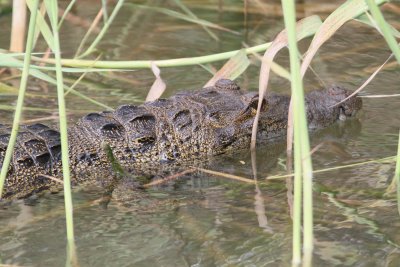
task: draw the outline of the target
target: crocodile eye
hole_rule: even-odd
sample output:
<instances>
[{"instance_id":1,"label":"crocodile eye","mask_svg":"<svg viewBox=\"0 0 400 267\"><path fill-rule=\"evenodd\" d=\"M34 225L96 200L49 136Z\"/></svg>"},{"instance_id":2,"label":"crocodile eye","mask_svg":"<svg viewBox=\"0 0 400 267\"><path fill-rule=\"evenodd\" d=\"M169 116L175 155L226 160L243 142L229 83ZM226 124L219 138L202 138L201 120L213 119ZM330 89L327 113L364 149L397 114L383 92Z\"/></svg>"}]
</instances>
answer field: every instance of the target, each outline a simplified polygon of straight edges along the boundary
<instances>
[{"instance_id":1,"label":"crocodile eye","mask_svg":"<svg viewBox=\"0 0 400 267\"><path fill-rule=\"evenodd\" d=\"M213 122L220 122L223 118L223 113L222 115L220 111L216 111L214 112L210 112L212 113L208 114L208 119Z\"/></svg>"},{"instance_id":2,"label":"crocodile eye","mask_svg":"<svg viewBox=\"0 0 400 267\"><path fill-rule=\"evenodd\" d=\"M249 108L255 113L257 111L259 99L259 98L258 94L257 96L254 96L250 101L248 105L248 109ZM261 111L266 111L267 109L267 103L265 99L263 99L262 102L261 107Z\"/></svg>"}]
</instances>

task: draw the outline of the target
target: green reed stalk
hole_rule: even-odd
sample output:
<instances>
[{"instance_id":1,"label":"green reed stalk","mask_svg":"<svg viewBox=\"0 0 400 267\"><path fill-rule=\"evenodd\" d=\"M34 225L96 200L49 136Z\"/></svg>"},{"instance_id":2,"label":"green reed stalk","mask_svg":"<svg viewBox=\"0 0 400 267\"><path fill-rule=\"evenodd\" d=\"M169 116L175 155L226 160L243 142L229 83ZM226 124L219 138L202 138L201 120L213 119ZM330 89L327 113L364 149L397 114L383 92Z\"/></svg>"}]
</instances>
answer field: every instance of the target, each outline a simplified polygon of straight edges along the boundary
<instances>
[{"instance_id":1,"label":"green reed stalk","mask_svg":"<svg viewBox=\"0 0 400 267\"><path fill-rule=\"evenodd\" d=\"M192 65L209 63L217 61L225 60L229 59L239 52L239 50L232 51L197 57L183 58L170 59L162 60L146 60L124 61L111 61L91 60L69 59L62 59L61 62L63 66L78 67L105 68L116 69L149 68L150 69L153 63L160 67L175 67ZM257 53L262 52L269 48L272 42L267 43L244 49L247 54ZM32 58L35 61L48 63L54 64L54 59L44 59L36 57ZM307 36L315 35L315 32L310 32Z\"/></svg>"},{"instance_id":2,"label":"green reed stalk","mask_svg":"<svg viewBox=\"0 0 400 267\"><path fill-rule=\"evenodd\" d=\"M297 45L295 25L296 25L295 4L293 0L282 0L282 5L284 16L285 26L288 33L288 41L290 57L291 86L292 90L294 117L294 121L295 173L295 184L301 187L301 179L303 179L303 217L304 240L303 245L304 259L303 266L311 266L311 262L313 247L313 211L312 198L313 194L312 189L312 167L310 153L310 149L303 88L302 80L300 70L299 53ZM300 263L298 244L293 244L294 249L293 256L293 265L299 265ZM296 226L296 232L294 232L293 240L299 243L300 227L299 218L294 218ZM298 209L294 212L298 217L302 214ZM302 198L295 195L295 199L299 202ZM301 191L298 187L294 194L299 194ZM297 209L302 205L297 203L296 207Z\"/></svg>"},{"instance_id":3,"label":"green reed stalk","mask_svg":"<svg viewBox=\"0 0 400 267\"><path fill-rule=\"evenodd\" d=\"M400 49L398 44L395 38L392 33L392 31L390 27L385 20L377 4L372 0L365 0L370 10L372 15L381 31L388 45L394 54L394 55L400 65Z\"/></svg>"},{"instance_id":4,"label":"green reed stalk","mask_svg":"<svg viewBox=\"0 0 400 267\"><path fill-rule=\"evenodd\" d=\"M297 133L294 136L294 178L293 215L293 222L292 245L293 254L292 257L292 266L299 266L301 262L301 230L302 208L302 183L303 183L301 175L302 168L301 163L300 141L300 137ZM294 120L294 126L296 132L297 125L296 120Z\"/></svg>"},{"instance_id":5,"label":"green reed stalk","mask_svg":"<svg viewBox=\"0 0 400 267\"><path fill-rule=\"evenodd\" d=\"M103 19L105 23L108 21L108 17L107 4L107 0L102 0Z\"/></svg>"},{"instance_id":6,"label":"green reed stalk","mask_svg":"<svg viewBox=\"0 0 400 267\"><path fill-rule=\"evenodd\" d=\"M74 250L74 239L73 216L73 211L70 176L68 144L67 129L67 120L64 93L63 74L62 74L59 37L57 18L58 10L58 5L57 1L51 0L45 0L46 7L48 12L54 39L53 53L54 52L56 67L57 89L59 112L61 143L62 162L64 193L65 208L67 231L67 237L68 243L72 250Z\"/></svg>"},{"instance_id":7,"label":"green reed stalk","mask_svg":"<svg viewBox=\"0 0 400 267\"><path fill-rule=\"evenodd\" d=\"M10 139L7 148L2 168L0 174L0 199L3 190L4 184L7 174L8 169L12 156L19 128L19 124L21 117L27 84L31 59L31 55L33 44L36 23L37 11L39 0L33 0L34 2L35 10L31 14L29 25L26 48L25 53L24 62L20 84L19 92L16 106Z\"/></svg>"},{"instance_id":8,"label":"green reed stalk","mask_svg":"<svg viewBox=\"0 0 400 267\"><path fill-rule=\"evenodd\" d=\"M72 8L76 1L77 0L71 0L64 12L63 15L58 24L58 28L60 28L65 18L68 14Z\"/></svg>"},{"instance_id":9,"label":"green reed stalk","mask_svg":"<svg viewBox=\"0 0 400 267\"><path fill-rule=\"evenodd\" d=\"M398 147L397 156L396 165L395 174L393 179L396 181L397 187L397 196L398 212L400 216L400 130L399 132Z\"/></svg>"},{"instance_id":10,"label":"green reed stalk","mask_svg":"<svg viewBox=\"0 0 400 267\"><path fill-rule=\"evenodd\" d=\"M188 8L180 1L182 0L174 0L175 4L191 18L195 20L198 20L198 17ZM212 37L215 41L219 41L219 40L218 36L211 31L207 26L203 25L200 26L210 35L211 39Z\"/></svg>"},{"instance_id":11,"label":"green reed stalk","mask_svg":"<svg viewBox=\"0 0 400 267\"><path fill-rule=\"evenodd\" d=\"M110 26L118 13L124 2L124 0L119 0L116 5L110 16L106 22L105 23L99 34L98 34L96 38L85 52L81 54L78 58L81 58L86 56L93 52L93 51L97 45L101 40L104 36Z\"/></svg>"},{"instance_id":12,"label":"green reed stalk","mask_svg":"<svg viewBox=\"0 0 400 267\"><path fill-rule=\"evenodd\" d=\"M374 0L366 0L366 4L367 3L372 15L381 31L387 43L394 55L400 65L400 50L399 45L396 40L389 25L385 20L380 10L376 4ZM396 168L395 172L394 179L397 185L397 190L398 210L400 215L400 132L399 134L398 149L397 153Z\"/></svg>"}]
</instances>

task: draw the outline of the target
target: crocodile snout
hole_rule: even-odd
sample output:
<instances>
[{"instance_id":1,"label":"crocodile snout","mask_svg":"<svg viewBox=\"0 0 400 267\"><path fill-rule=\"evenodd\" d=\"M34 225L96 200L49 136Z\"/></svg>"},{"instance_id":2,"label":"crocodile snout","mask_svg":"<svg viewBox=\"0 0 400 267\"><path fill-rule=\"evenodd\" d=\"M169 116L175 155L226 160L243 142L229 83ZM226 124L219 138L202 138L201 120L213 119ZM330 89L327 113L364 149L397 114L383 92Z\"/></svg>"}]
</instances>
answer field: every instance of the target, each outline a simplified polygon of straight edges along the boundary
<instances>
[{"instance_id":1,"label":"crocodile snout","mask_svg":"<svg viewBox=\"0 0 400 267\"><path fill-rule=\"evenodd\" d=\"M355 93L342 87L338 86L332 86L332 87L328 89L328 93L334 100L336 103L331 107L339 107L341 115L347 117L352 117L356 115L358 111L362 108L362 101L360 97Z\"/></svg>"}]
</instances>

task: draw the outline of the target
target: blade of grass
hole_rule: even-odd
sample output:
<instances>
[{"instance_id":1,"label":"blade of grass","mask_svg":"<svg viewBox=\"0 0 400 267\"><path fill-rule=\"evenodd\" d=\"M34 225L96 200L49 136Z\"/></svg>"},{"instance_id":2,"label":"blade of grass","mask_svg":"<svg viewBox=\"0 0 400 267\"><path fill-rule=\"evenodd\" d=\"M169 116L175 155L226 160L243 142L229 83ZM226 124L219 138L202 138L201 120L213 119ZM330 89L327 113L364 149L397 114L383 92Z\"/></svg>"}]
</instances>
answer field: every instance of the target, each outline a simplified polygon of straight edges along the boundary
<instances>
[{"instance_id":1,"label":"blade of grass","mask_svg":"<svg viewBox=\"0 0 400 267\"><path fill-rule=\"evenodd\" d=\"M398 149L397 153L396 162L396 166L395 173L393 179L397 185L397 200L398 212L400 216L400 129L399 131Z\"/></svg>"},{"instance_id":2,"label":"blade of grass","mask_svg":"<svg viewBox=\"0 0 400 267\"><path fill-rule=\"evenodd\" d=\"M348 0L333 12L328 17L315 35L306 53L302 63L301 72L303 77L310 64L312 59L323 44L343 25L348 21L354 18L359 16L368 10L368 6L366 4L364 0ZM375 0L376 4L381 4L388 1L386 0Z\"/></svg>"},{"instance_id":3,"label":"blade of grass","mask_svg":"<svg viewBox=\"0 0 400 267\"><path fill-rule=\"evenodd\" d=\"M175 4L183 11L189 16L194 19L196 20L200 19L188 8L179 0L174 0ZM219 41L218 35L217 37L209 28L204 25L202 25L202 27L214 40Z\"/></svg>"},{"instance_id":4,"label":"blade of grass","mask_svg":"<svg viewBox=\"0 0 400 267\"><path fill-rule=\"evenodd\" d=\"M373 163L379 163L395 161L396 160L396 156L389 156L391 157L387 157L380 159L376 159L368 161L339 166L335 167L327 168L322 169L313 171L314 175L316 173L321 173L325 172L334 171L346 168L351 168L353 167L365 165ZM281 179L290 177L294 177L294 173L290 173L292 174L277 175L265 177L265 179L270 180L277 179Z\"/></svg>"},{"instance_id":5,"label":"blade of grass","mask_svg":"<svg viewBox=\"0 0 400 267\"><path fill-rule=\"evenodd\" d=\"M387 43L394 55L399 64L400 64L400 48L393 34L392 35L392 30L390 26L385 20L383 16L375 2L371 0L365 0L368 5L369 8L371 13L384 37Z\"/></svg>"},{"instance_id":6,"label":"blade of grass","mask_svg":"<svg viewBox=\"0 0 400 267\"><path fill-rule=\"evenodd\" d=\"M0 174L0 199L2 193L10 162L13 155L13 152L16 141L17 135L19 128L19 124L21 117L23 106L24 98L26 90L29 73L29 69L30 65L32 48L36 23L37 9L40 0L28 0L33 2L33 6L36 7L31 13L31 15L29 23L29 27L26 46L24 64L20 83L20 87L16 106L15 111L11 134L5 155L4 160Z\"/></svg>"},{"instance_id":7,"label":"blade of grass","mask_svg":"<svg viewBox=\"0 0 400 267\"><path fill-rule=\"evenodd\" d=\"M208 72L212 75L215 75L216 71L214 67L210 64L199 64L199 66Z\"/></svg>"},{"instance_id":8,"label":"blade of grass","mask_svg":"<svg viewBox=\"0 0 400 267\"><path fill-rule=\"evenodd\" d=\"M130 70L112 69L94 69L88 68L84 67L86 68L62 68L62 71L66 73L78 73L95 72L99 73L100 72L121 71L128 71ZM13 61L10 57L9 59L8 57L9 61L1 61L0 63L0 67L11 68L23 68L23 61ZM54 71L57 69L54 67L46 67L34 65L31 65L29 69L34 70Z\"/></svg>"},{"instance_id":9,"label":"blade of grass","mask_svg":"<svg viewBox=\"0 0 400 267\"><path fill-rule=\"evenodd\" d=\"M18 90L17 88L4 83L0 82L0 93L3 94L9 94L16 95L18 94Z\"/></svg>"},{"instance_id":10,"label":"blade of grass","mask_svg":"<svg viewBox=\"0 0 400 267\"><path fill-rule=\"evenodd\" d=\"M76 0L71 0L68 5L63 14L63 15L60 20L58 26L58 28L60 28L65 19L65 18L72 8L73 6L76 2Z\"/></svg>"},{"instance_id":11,"label":"blade of grass","mask_svg":"<svg viewBox=\"0 0 400 267\"><path fill-rule=\"evenodd\" d=\"M65 91L69 91L73 94L91 103L99 106L108 110L113 110L112 108L87 96L77 91L72 88L65 85L64 86ZM55 85L57 84L57 81L48 75L44 73L37 69L29 69L29 74L37 78L45 81ZM21 64L18 59L13 58L9 58L7 59L8 61L7 62L9 66L12 65L18 66ZM83 71L84 73L93 71L94 70L86 69L86 71ZM5 62L5 60L1 60L0 62L2 62L0 64ZM2 59L1 55L0 59Z\"/></svg>"},{"instance_id":12,"label":"blade of grass","mask_svg":"<svg viewBox=\"0 0 400 267\"><path fill-rule=\"evenodd\" d=\"M301 236L301 193L303 193L303 231L304 235L303 240L303 266L311 266L313 246L313 209L312 170L312 166L310 154L310 148L306 112L304 97L303 85L299 59L300 55L297 47L296 32L296 24L295 19L296 17L294 0L282 0L282 7L284 14L285 25L287 32L288 44L290 60L291 86L292 90L293 106L296 111L294 115L294 134L295 144L294 157L295 175L294 202L293 235L293 265L298 266L301 261L299 244ZM303 183L303 192L301 189L301 180Z\"/></svg>"},{"instance_id":13,"label":"blade of grass","mask_svg":"<svg viewBox=\"0 0 400 267\"><path fill-rule=\"evenodd\" d=\"M391 29L385 20L377 5L373 1L369 0L365 0L370 10L372 15L375 20L385 39L388 45L392 51L399 65L400 63L400 48L393 34L392 33ZM397 184L397 191L398 211L400 215L400 131L399 133L398 150L396 164L396 168L395 173L393 178Z\"/></svg>"},{"instance_id":14,"label":"blade of grass","mask_svg":"<svg viewBox=\"0 0 400 267\"><path fill-rule=\"evenodd\" d=\"M382 94L378 95L374 95L360 96L358 97L365 98L385 98L400 97L400 94Z\"/></svg>"},{"instance_id":15,"label":"blade of grass","mask_svg":"<svg viewBox=\"0 0 400 267\"><path fill-rule=\"evenodd\" d=\"M346 101L357 94L365 88L375 77L388 62L393 56L393 54L391 54L380 67L377 68L370 76L361 86L348 96L344 99L331 107L337 106Z\"/></svg>"},{"instance_id":16,"label":"blade of grass","mask_svg":"<svg viewBox=\"0 0 400 267\"><path fill-rule=\"evenodd\" d=\"M102 8L103 20L106 24L108 20L107 2L107 0L102 0Z\"/></svg>"},{"instance_id":17,"label":"blade of grass","mask_svg":"<svg viewBox=\"0 0 400 267\"><path fill-rule=\"evenodd\" d=\"M72 88L65 85L64 86L65 91L68 91L77 96L91 103L99 106L108 110L113 110L112 108L106 105L87 96ZM30 73L33 76L53 84L57 84L57 81L44 73L37 70L31 70Z\"/></svg>"},{"instance_id":18,"label":"blade of grass","mask_svg":"<svg viewBox=\"0 0 400 267\"><path fill-rule=\"evenodd\" d=\"M49 27L43 16L40 12L38 12L36 20L37 27L37 31L42 33L42 35L46 42L53 51L52 47L54 43L54 38L50 28ZM27 5L30 11L31 13L35 7L33 5L32 1L26 1Z\"/></svg>"},{"instance_id":19,"label":"blade of grass","mask_svg":"<svg viewBox=\"0 0 400 267\"><path fill-rule=\"evenodd\" d=\"M34 43L33 47L35 48L40 35L42 31L41 30L39 27L39 21L37 17L35 32ZM46 9L44 4L42 1L42 3L40 6L38 16L44 17L46 14ZM49 53L50 49L48 49L44 54L43 52L43 57L47 57L48 58L47 54ZM52 37L50 29L49 32L49 33ZM48 28L47 24L45 21L47 28ZM28 9L29 7L27 3Z\"/></svg>"},{"instance_id":20,"label":"blade of grass","mask_svg":"<svg viewBox=\"0 0 400 267\"><path fill-rule=\"evenodd\" d=\"M223 60L227 60L236 54L241 50L232 51L197 57L185 58L170 59L164 60L150 60L128 61L98 61L90 60L68 59L61 59L62 66L79 67L105 68L116 69L148 68L150 68L153 61L157 66L161 68L166 67L173 67L193 65L199 64L203 64ZM255 53L262 52L269 48L272 43L270 42L248 48L245 48L246 54L250 54ZM32 60L39 62L43 62L47 63L54 64L54 59L42 59L37 57L33 57ZM311 36L315 34L316 30L315 28L314 31L300 31L305 34L303 38Z\"/></svg>"},{"instance_id":21,"label":"blade of grass","mask_svg":"<svg viewBox=\"0 0 400 267\"><path fill-rule=\"evenodd\" d=\"M104 61L69 59L62 59L61 62L64 66L68 66L76 68L79 67L91 67L94 69L98 68L119 69L146 68L150 68L153 61L159 68L169 67L190 66L188 65L204 64L217 61L229 59L239 52L241 50L234 50L227 52L219 53L211 55L197 57L185 58L181 58L161 60L149 60L127 61ZM272 43L271 42L247 48L245 48L246 54L258 53L266 50L270 47ZM44 59L36 57L33 57L32 60L39 62L54 64L54 59ZM304 31L304 36L303 38L311 36L315 34L316 29L313 31Z\"/></svg>"},{"instance_id":22,"label":"blade of grass","mask_svg":"<svg viewBox=\"0 0 400 267\"><path fill-rule=\"evenodd\" d=\"M365 24L372 27L379 29L377 26L376 22L371 16L369 13L366 13L354 19L357 21ZM400 38L400 33L397 29L390 25L388 25L390 28L393 35L394 36L397 38Z\"/></svg>"},{"instance_id":23,"label":"blade of grass","mask_svg":"<svg viewBox=\"0 0 400 267\"><path fill-rule=\"evenodd\" d=\"M124 2L124 0L118 0L118 1L111 14L108 20L104 23L103 27L100 32L92 43L87 50L77 57L77 58L81 58L86 56L93 52L95 48L104 36L110 26L118 13Z\"/></svg>"},{"instance_id":24,"label":"blade of grass","mask_svg":"<svg viewBox=\"0 0 400 267\"><path fill-rule=\"evenodd\" d=\"M128 69L137 68L151 68L152 61L159 67L172 67L185 66L209 63L212 62L229 59L241 50L232 51L197 57L185 58L170 59L164 60L149 60L127 61L97 61L91 60L69 59L61 59L63 66L78 67L86 67L91 66L95 68ZM245 49L246 54L261 52L266 50L272 43L266 43ZM47 63L54 64L54 59L45 59L34 57L31 59L38 62L43 62ZM310 33L311 36L315 33Z\"/></svg>"},{"instance_id":25,"label":"blade of grass","mask_svg":"<svg viewBox=\"0 0 400 267\"><path fill-rule=\"evenodd\" d=\"M73 210L71 187L69 163L68 139L67 128L67 119L64 94L63 76L61 66L61 55L58 28L58 5L57 1L51 0L45 0L45 3L49 18L53 34L54 39L53 52L55 57L56 65L57 89L59 112L60 127L61 147L62 166L64 194L65 210L68 247L73 256L75 249L74 240ZM73 258L70 262L74 262Z\"/></svg>"},{"instance_id":26,"label":"blade of grass","mask_svg":"<svg viewBox=\"0 0 400 267\"><path fill-rule=\"evenodd\" d=\"M25 0L14 0L13 2L12 23L11 34L10 47L10 51L21 52L24 50L24 40L26 28L26 9Z\"/></svg>"},{"instance_id":27,"label":"blade of grass","mask_svg":"<svg viewBox=\"0 0 400 267\"><path fill-rule=\"evenodd\" d=\"M41 111L54 112L54 109L43 108L35 107L25 107L27 106L23 107L23 110L32 111ZM3 110L16 111L18 107L10 105L6 105L0 104L0 109Z\"/></svg>"},{"instance_id":28,"label":"blade of grass","mask_svg":"<svg viewBox=\"0 0 400 267\"><path fill-rule=\"evenodd\" d=\"M238 176L237 175L233 175L228 173L224 173L216 171L200 168L196 168L196 169L202 172L218 176L228 178L230 179L239 181L252 184L255 184L255 180Z\"/></svg>"},{"instance_id":29,"label":"blade of grass","mask_svg":"<svg viewBox=\"0 0 400 267\"><path fill-rule=\"evenodd\" d=\"M240 34L237 32L229 29L202 19L194 18L190 16L169 9L151 6L142 5L138 4L128 3L125 6L133 8L137 8L146 9L161 13L175 18L190 22L204 26L211 28L212 28L229 32L235 34Z\"/></svg>"},{"instance_id":30,"label":"blade of grass","mask_svg":"<svg viewBox=\"0 0 400 267\"><path fill-rule=\"evenodd\" d=\"M250 62L246 54L244 49L240 49L238 53L228 60L220 70L216 73L214 75L205 85L204 87L206 87L214 85L217 80L224 78L234 80L244 72L250 64Z\"/></svg>"},{"instance_id":31,"label":"blade of grass","mask_svg":"<svg viewBox=\"0 0 400 267\"><path fill-rule=\"evenodd\" d=\"M89 72L85 72L83 73L77 78L79 79L76 79L72 85L68 88L69 89L65 91L64 96L67 96L70 92L74 90L74 89L83 79ZM100 57L99 55L98 59ZM66 87L65 85L64 88Z\"/></svg>"},{"instance_id":32,"label":"blade of grass","mask_svg":"<svg viewBox=\"0 0 400 267\"><path fill-rule=\"evenodd\" d=\"M162 79L160 75L160 69L156 66L158 65L153 64L152 69L153 74L155 75L156 79L153 84L151 88L148 93L147 97L146 98L146 102L153 101L157 99L162 95L166 88L166 84L165 83Z\"/></svg>"},{"instance_id":33,"label":"blade of grass","mask_svg":"<svg viewBox=\"0 0 400 267\"><path fill-rule=\"evenodd\" d=\"M85 95L76 90L71 87L64 85L64 90L73 94L91 103L106 109L108 110L112 110L114 109L110 107ZM41 72L35 70L31 70L31 72L30 72L32 76L36 77L53 84L56 85L57 83L57 81L51 77Z\"/></svg>"},{"instance_id":34,"label":"blade of grass","mask_svg":"<svg viewBox=\"0 0 400 267\"><path fill-rule=\"evenodd\" d=\"M76 51L75 56L76 57L80 54L82 49L86 42L86 41L92 32L95 27L99 24L101 17L102 19L103 9L100 9L98 13L92 23L88 30L82 39Z\"/></svg>"}]
</instances>

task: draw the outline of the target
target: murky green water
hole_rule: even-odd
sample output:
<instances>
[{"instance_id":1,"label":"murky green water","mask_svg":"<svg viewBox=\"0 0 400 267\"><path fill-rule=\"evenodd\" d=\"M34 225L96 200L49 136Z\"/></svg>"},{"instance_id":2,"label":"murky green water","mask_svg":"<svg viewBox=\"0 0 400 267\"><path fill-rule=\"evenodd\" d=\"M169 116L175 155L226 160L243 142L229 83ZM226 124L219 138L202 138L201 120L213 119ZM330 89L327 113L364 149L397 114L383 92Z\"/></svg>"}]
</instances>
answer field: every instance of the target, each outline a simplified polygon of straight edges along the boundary
<instances>
[{"instance_id":1,"label":"murky green water","mask_svg":"<svg viewBox=\"0 0 400 267\"><path fill-rule=\"evenodd\" d=\"M285 164L284 143L260 148L257 155L257 168L258 186L250 185L202 173L185 174L178 179L148 190L149 201L157 201L156 208L144 210L112 200L107 206L100 201L103 192L96 188L79 189L74 192L76 242L80 266L289 266L291 261L291 183L291 179L264 180L268 176L286 173ZM394 162L370 164L316 174L314 180L315 266L400 266L400 223L395 197L383 197L394 173ZM248 14L246 28L241 10L243 3L225 4L222 11L218 12L216 0L202 7L194 7L201 2L187 1L188 6L200 17L238 31L238 35L214 30L221 41L214 41L201 27L156 13L123 9L100 47L105 59L162 59L203 55L241 48L242 41L251 46L271 40L282 28L282 18L270 14L266 17L253 12ZM0 206L0 256L3 264L13 264L27 266L61 266L65 264L66 254L65 226L63 194L46 194L36 200L25 204L21 201ZM336 125L312 136L312 146L326 142L313 156L314 169L321 169L371 160L396 155L399 122L399 98L365 98L363 111L359 120L342 125ZM367 79L370 73L388 57L389 53L382 38L372 29L353 22L344 26L321 50L313 62L313 68L325 84L338 83L354 90ZM154 79L149 69L108 75L91 74L86 76L79 89L83 93L113 108L121 104L142 102ZM211 76L203 67L189 67L162 69L162 76L167 84L167 96L181 90L201 87ZM47 107L50 111L25 112L25 120L44 119L50 122L56 108L56 100L42 95L55 95L53 88L32 80L30 95L26 102L28 107ZM215 159L212 170L253 178L253 173L249 153L245 151L235 155ZM398 93L399 67L384 69L364 91L365 95ZM64 57L72 56L86 30L80 26L65 22L66 26L62 32ZM71 123L83 114L101 108L69 94L68 104ZM254 63L238 81L244 88L257 89L259 64L255 59ZM95 1L79 1L75 14L83 18L93 18L99 9ZM1 31L0 47L8 47L10 16L0 17ZM288 83L272 76L272 90L288 93ZM318 80L309 70L305 83L308 90L319 87ZM0 96L1 105L15 105L15 96ZM12 112L0 110L1 122L11 122ZM287 65L287 52L282 52L278 58L279 63ZM303 41L299 45L304 51L310 41ZM388 19L395 20L397 15L387 11ZM149 1L169 6L162 1ZM222 63L214 63L213 67L218 68ZM38 50L46 48L42 42ZM206 9L214 4L214 9Z\"/></svg>"}]
</instances>

